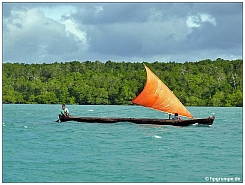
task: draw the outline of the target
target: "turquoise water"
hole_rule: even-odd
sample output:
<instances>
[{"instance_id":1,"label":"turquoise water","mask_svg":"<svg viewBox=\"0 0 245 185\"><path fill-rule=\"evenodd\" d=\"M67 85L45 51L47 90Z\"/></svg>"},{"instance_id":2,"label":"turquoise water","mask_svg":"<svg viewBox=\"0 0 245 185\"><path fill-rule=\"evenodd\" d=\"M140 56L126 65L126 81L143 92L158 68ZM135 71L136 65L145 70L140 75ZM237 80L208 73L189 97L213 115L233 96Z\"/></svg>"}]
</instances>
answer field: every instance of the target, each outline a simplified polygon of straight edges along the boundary
<instances>
[{"instance_id":1,"label":"turquoise water","mask_svg":"<svg viewBox=\"0 0 245 185\"><path fill-rule=\"evenodd\" d=\"M62 105L3 105L2 142L3 155L2 182L214 182L242 182L242 108L193 107L186 107L197 118L203 118L212 115L216 116L214 123L211 127L196 126L182 127L147 125L139 125L125 122L111 124L69 122L61 123L55 122ZM167 114L138 106L89 106L67 105L71 115L111 117L145 117L168 118Z\"/></svg>"}]
</instances>

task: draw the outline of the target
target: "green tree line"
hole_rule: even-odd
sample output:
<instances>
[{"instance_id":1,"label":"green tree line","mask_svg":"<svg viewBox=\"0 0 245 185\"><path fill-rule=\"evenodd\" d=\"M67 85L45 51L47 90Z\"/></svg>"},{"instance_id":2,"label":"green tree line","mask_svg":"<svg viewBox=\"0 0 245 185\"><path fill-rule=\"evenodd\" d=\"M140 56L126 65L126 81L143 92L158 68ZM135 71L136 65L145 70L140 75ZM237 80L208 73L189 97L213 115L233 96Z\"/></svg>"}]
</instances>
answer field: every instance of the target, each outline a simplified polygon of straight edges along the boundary
<instances>
[{"instance_id":1,"label":"green tree line","mask_svg":"<svg viewBox=\"0 0 245 185\"><path fill-rule=\"evenodd\" d=\"M105 64L99 61L92 62L88 61L83 62L75 61L47 64L3 63L2 72L2 99L3 103L23 104L59 104L63 103L70 104L95 104L130 105L132 99L138 95L145 85L146 79L146 72L142 63L118 62L107 61ZM157 61L153 63L144 62L175 94L185 106L242 106L242 60L234 60L230 61L219 58L213 61L208 59L196 62L188 62L182 63L170 62L166 63Z\"/></svg>"}]
</instances>

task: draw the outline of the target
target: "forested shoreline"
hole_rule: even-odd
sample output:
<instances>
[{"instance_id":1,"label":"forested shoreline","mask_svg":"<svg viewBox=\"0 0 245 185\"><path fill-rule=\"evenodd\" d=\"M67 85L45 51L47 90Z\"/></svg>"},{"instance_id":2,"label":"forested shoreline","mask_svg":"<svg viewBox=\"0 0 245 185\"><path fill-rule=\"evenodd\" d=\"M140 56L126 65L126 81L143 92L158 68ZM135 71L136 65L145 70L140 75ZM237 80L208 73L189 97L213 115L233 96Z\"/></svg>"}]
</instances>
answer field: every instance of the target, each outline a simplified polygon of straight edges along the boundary
<instances>
[{"instance_id":1,"label":"forested shoreline","mask_svg":"<svg viewBox=\"0 0 245 185\"><path fill-rule=\"evenodd\" d=\"M63 103L67 104L96 105L132 105L131 100L138 95L145 85L146 77L146 73L142 63L120 62L107 61L105 64L99 61L92 62L88 61L83 62L75 61L47 64L2 63L2 68L2 102L16 104L59 104ZM170 62L166 63L162 62L144 63L169 87L185 106L197 106L242 107L242 86L243 82L242 75L243 64L241 59L231 61L218 58L213 61L208 59L196 62L188 62L182 63Z\"/></svg>"}]
</instances>

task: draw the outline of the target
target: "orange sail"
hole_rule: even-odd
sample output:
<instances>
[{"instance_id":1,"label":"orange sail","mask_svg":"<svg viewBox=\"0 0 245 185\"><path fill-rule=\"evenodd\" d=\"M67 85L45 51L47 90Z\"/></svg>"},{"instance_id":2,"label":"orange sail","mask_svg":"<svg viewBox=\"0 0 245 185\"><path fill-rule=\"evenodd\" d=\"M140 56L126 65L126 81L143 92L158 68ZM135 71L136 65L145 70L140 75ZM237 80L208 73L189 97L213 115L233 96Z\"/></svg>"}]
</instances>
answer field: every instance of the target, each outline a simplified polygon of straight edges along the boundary
<instances>
[{"instance_id":1,"label":"orange sail","mask_svg":"<svg viewBox=\"0 0 245 185\"><path fill-rule=\"evenodd\" d=\"M133 103L147 107L151 108L168 113L169 113L173 114L178 113L179 116L184 116L190 118L194 118L191 114L179 100L167 86L151 71L148 67L144 65L145 68L147 73L147 80L143 90L141 92L137 97L132 100Z\"/></svg>"}]
</instances>

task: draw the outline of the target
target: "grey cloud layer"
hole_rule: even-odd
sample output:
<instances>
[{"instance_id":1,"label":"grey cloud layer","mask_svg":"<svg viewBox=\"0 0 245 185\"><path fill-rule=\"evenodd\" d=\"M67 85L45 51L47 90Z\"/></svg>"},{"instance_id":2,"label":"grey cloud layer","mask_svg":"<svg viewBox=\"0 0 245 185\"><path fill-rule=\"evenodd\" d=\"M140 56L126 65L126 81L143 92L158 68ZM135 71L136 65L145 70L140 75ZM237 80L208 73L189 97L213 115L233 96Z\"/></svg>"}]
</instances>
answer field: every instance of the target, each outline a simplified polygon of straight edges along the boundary
<instances>
[{"instance_id":1,"label":"grey cloud layer","mask_svg":"<svg viewBox=\"0 0 245 185\"><path fill-rule=\"evenodd\" d=\"M108 61L106 60L139 62L146 61L152 62L156 60L168 62L169 60L179 62L200 60L208 58L213 59L219 58L232 59L237 59L242 57L242 3L3 3L3 61L32 63L79 60L80 61L93 60ZM68 5L73 7L77 10L71 13L62 15L57 21L42 12L46 8L60 8L65 9Z\"/></svg>"}]
</instances>

